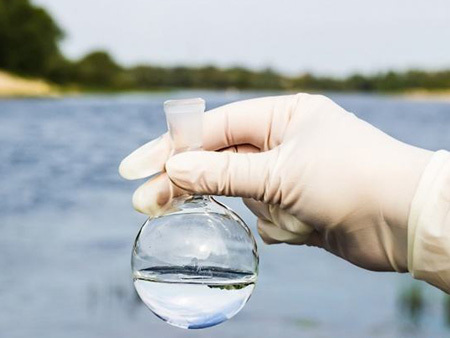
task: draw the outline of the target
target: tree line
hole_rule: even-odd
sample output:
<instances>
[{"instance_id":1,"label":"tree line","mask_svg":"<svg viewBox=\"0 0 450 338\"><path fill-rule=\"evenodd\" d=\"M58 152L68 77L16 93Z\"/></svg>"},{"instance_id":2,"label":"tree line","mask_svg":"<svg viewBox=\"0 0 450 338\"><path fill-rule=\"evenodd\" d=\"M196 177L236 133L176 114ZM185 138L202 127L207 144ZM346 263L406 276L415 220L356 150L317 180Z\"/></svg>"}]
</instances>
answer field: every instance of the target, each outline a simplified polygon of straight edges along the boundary
<instances>
[{"instance_id":1,"label":"tree line","mask_svg":"<svg viewBox=\"0 0 450 338\"><path fill-rule=\"evenodd\" d=\"M315 90L383 92L401 91L417 89L441 90L450 88L450 70L432 72L419 70L400 72L391 71L370 75L357 74L343 78L320 76L306 73L296 76L286 76L269 69L258 71L241 67L219 68L214 66L192 67L183 66L173 67L162 67L150 65L138 65L130 67L124 67L119 64L105 51L94 51L78 60L70 60L63 55L58 45L64 37L64 33L52 17L44 9L34 5L28 0L0 0L0 68L27 76L40 76L62 86L77 86L84 89L99 90L146 90L171 88L242 89L291 90Z\"/></svg>"}]
</instances>

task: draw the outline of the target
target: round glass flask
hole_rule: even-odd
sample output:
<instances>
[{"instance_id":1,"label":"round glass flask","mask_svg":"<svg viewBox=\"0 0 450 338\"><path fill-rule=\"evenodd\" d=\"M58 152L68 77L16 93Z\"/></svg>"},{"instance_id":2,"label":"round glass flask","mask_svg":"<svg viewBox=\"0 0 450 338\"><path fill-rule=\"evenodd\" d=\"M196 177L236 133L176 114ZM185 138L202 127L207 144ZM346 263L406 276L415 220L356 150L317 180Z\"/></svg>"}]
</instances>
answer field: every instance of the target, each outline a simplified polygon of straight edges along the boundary
<instances>
[{"instance_id":1,"label":"round glass flask","mask_svg":"<svg viewBox=\"0 0 450 338\"><path fill-rule=\"evenodd\" d=\"M258 271L258 255L255 241L249 229L240 217L230 209L208 196L186 195L173 200L172 204L162 215L149 218L141 228L135 241L132 256L132 269L135 288L141 299L154 314L171 325L189 329L205 328L219 324L231 318L242 309L254 290ZM168 127L175 152L201 149L203 115L206 103L201 99L167 101L164 105Z\"/></svg>"}]
</instances>

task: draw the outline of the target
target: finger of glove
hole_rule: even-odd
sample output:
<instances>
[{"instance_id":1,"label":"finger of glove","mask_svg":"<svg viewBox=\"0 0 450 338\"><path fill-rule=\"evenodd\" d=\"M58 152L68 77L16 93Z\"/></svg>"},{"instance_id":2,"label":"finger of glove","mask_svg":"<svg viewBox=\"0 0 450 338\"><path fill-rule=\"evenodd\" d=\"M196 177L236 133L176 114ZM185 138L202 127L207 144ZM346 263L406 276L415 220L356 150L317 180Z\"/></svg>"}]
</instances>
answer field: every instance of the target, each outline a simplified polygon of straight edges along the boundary
<instances>
[{"instance_id":1,"label":"finger of glove","mask_svg":"<svg viewBox=\"0 0 450 338\"><path fill-rule=\"evenodd\" d=\"M244 203L250 210L254 215L263 220L270 222L273 222L270 218L269 208L268 204L261 202L251 198L243 198Z\"/></svg>"},{"instance_id":2,"label":"finger of glove","mask_svg":"<svg viewBox=\"0 0 450 338\"><path fill-rule=\"evenodd\" d=\"M279 96L269 97L240 101L219 107L206 113L204 119L204 125L203 146L205 150L215 150L228 147L239 144L250 144L264 151L271 149L280 144L284 133L290 120L290 115L297 105L298 99L298 95L291 95L289 96Z\"/></svg>"},{"instance_id":3,"label":"finger of glove","mask_svg":"<svg viewBox=\"0 0 450 338\"><path fill-rule=\"evenodd\" d=\"M178 187L172 183L166 173L162 173L157 176L148 180L148 181L139 187L133 195L133 206L138 211L153 216L157 216L167 209L171 204L172 198L187 194L188 192ZM242 145L240 146L236 146L225 149L222 151L236 153L242 153L257 152L258 149L250 145Z\"/></svg>"},{"instance_id":4,"label":"finger of glove","mask_svg":"<svg viewBox=\"0 0 450 338\"><path fill-rule=\"evenodd\" d=\"M273 225L294 235L295 233L296 241L305 242L313 231L312 227L304 223L297 218L281 208L277 205L272 205L268 204L252 199L244 199L244 202L255 215L260 219L269 222Z\"/></svg>"},{"instance_id":5,"label":"finger of glove","mask_svg":"<svg viewBox=\"0 0 450 338\"><path fill-rule=\"evenodd\" d=\"M139 179L153 175L164 170L165 163L171 154L172 150L171 142L169 134L166 133L158 138L151 141L135 150L120 163L119 172L122 177L126 179Z\"/></svg>"},{"instance_id":6,"label":"finger of glove","mask_svg":"<svg viewBox=\"0 0 450 338\"><path fill-rule=\"evenodd\" d=\"M257 153L253 154L249 153L245 154L226 152L188 152L179 154L170 158L166 164L166 170L171 180L177 185L183 189L200 194L207 194L246 197L267 201L269 198L269 192L265 190L269 180L269 164L272 158L270 152Z\"/></svg>"},{"instance_id":7,"label":"finger of glove","mask_svg":"<svg viewBox=\"0 0 450 338\"><path fill-rule=\"evenodd\" d=\"M313 227L303 222L295 216L283 209L278 205L268 205L268 212L270 216L269 220L271 220L275 225L281 229L294 233L299 237L306 238L314 231Z\"/></svg>"},{"instance_id":8,"label":"finger of glove","mask_svg":"<svg viewBox=\"0 0 450 338\"><path fill-rule=\"evenodd\" d=\"M166 173L162 173L151 178L136 190L133 196L133 205L136 210L142 213L152 216L156 216L160 215L170 207L172 199L187 194L187 192L181 189L172 183Z\"/></svg>"},{"instance_id":9,"label":"finger of glove","mask_svg":"<svg viewBox=\"0 0 450 338\"><path fill-rule=\"evenodd\" d=\"M263 241L267 244L285 243L298 245L305 244L309 235L305 236L288 231L280 228L272 222L266 221L262 219L258 219L257 225L257 229Z\"/></svg>"},{"instance_id":10,"label":"finger of glove","mask_svg":"<svg viewBox=\"0 0 450 338\"><path fill-rule=\"evenodd\" d=\"M258 219L257 224L257 228L258 232L262 239L266 244L272 244L283 243L294 238L293 234L279 228L274 224L272 222L263 220L264 219Z\"/></svg>"}]
</instances>

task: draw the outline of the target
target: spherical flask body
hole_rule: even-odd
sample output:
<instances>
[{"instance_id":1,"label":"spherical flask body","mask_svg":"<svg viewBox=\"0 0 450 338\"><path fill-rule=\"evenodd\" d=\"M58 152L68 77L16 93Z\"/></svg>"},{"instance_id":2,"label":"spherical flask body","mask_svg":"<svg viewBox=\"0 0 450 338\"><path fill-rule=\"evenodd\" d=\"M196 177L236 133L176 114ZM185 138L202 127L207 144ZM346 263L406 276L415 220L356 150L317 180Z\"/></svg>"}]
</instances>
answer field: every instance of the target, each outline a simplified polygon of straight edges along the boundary
<instances>
[{"instance_id":1,"label":"spherical flask body","mask_svg":"<svg viewBox=\"0 0 450 338\"><path fill-rule=\"evenodd\" d=\"M141 299L158 317L175 326L192 329L214 326L232 317L241 310L253 292L257 278L258 268L258 255L255 241L250 231L243 221L231 210L209 197L195 196L180 201L177 206L158 217L148 219L139 232L134 245L132 257L132 265L134 284Z\"/></svg>"}]
</instances>

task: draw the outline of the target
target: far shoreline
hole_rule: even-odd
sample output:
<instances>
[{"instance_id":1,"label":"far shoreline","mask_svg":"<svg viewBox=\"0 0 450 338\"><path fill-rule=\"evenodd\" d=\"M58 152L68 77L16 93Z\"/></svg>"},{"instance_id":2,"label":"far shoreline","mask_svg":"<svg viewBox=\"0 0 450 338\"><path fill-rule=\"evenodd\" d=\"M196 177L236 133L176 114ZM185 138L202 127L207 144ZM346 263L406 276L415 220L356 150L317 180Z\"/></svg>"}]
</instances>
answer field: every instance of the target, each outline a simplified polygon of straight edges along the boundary
<instances>
[{"instance_id":1,"label":"far shoreline","mask_svg":"<svg viewBox=\"0 0 450 338\"><path fill-rule=\"evenodd\" d=\"M180 91L207 91L211 88L158 88L143 90L135 90L131 89L127 90L87 88L58 86L40 78L27 78L16 75L0 70L0 99L43 98L55 98L102 95L140 95ZM285 93L293 93L299 91L304 91L314 93L353 94L372 95L376 95L400 98L417 101L427 101L450 102L450 89L442 90L434 90L420 89L390 92L347 91L305 90L254 89L250 88L245 89L229 88L213 89L215 91L221 91L233 93L240 92L263 92L272 93L276 92Z\"/></svg>"}]
</instances>

